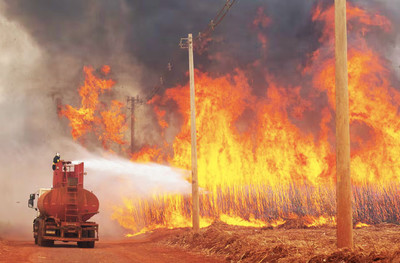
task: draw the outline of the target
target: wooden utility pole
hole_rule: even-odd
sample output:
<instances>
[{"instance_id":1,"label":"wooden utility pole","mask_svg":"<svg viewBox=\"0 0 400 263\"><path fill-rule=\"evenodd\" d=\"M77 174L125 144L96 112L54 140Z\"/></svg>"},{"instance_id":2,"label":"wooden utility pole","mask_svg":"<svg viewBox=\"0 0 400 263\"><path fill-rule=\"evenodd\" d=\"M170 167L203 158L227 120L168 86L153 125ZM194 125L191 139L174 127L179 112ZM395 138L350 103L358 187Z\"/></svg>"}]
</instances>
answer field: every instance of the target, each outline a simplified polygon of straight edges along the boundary
<instances>
[{"instance_id":1,"label":"wooden utility pole","mask_svg":"<svg viewBox=\"0 0 400 263\"><path fill-rule=\"evenodd\" d=\"M62 100L61 97L58 97L54 100L56 100L56 105L57 115L60 117L62 113L61 114L63 106L62 104Z\"/></svg>"},{"instance_id":2,"label":"wooden utility pole","mask_svg":"<svg viewBox=\"0 0 400 263\"><path fill-rule=\"evenodd\" d=\"M189 64L190 86L190 97L191 119L191 155L192 177L192 217L193 231L198 232L200 227L199 222L199 197L197 167L197 145L196 140L195 109L195 96L194 73L193 48L193 39L192 34L188 34L188 39L181 39L180 46L182 48L188 48L189 58ZM183 41L187 41L187 44L183 43Z\"/></svg>"},{"instance_id":3,"label":"wooden utility pole","mask_svg":"<svg viewBox=\"0 0 400 263\"><path fill-rule=\"evenodd\" d=\"M127 108L131 110L130 116L131 122L131 134L130 143L131 141L130 150L131 154L133 154L135 151L135 141L134 137L135 131L135 105L138 105L143 104L143 100L139 98L139 96L134 97L132 96L128 96L127 99L127 104L129 105L130 102L130 107Z\"/></svg>"},{"instance_id":4,"label":"wooden utility pole","mask_svg":"<svg viewBox=\"0 0 400 263\"><path fill-rule=\"evenodd\" d=\"M335 0L335 45L336 67L336 160L337 182L336 192L337 198L337 244L338 248L353 248L353 242L351 190L350 163L350 143L349 120L348 76L347 53L346 0Z\"/></svg>"},{"instance_id":5,"label":"wooden utility pole","mask_svg":"<svg viewBox=\"0 0 400 263\"><path fill-rule=\"evenodd\" d=\"M130 114L131 128L130 126L131 134L130 143L131 143L130 147L130 151L132 155L134 152L134 142L135 118L134 112L135 110L135 97L127 97L127 99L128 105L130 101L130 108L127 108L131 110Z\"/></svg>"}]
</instances>

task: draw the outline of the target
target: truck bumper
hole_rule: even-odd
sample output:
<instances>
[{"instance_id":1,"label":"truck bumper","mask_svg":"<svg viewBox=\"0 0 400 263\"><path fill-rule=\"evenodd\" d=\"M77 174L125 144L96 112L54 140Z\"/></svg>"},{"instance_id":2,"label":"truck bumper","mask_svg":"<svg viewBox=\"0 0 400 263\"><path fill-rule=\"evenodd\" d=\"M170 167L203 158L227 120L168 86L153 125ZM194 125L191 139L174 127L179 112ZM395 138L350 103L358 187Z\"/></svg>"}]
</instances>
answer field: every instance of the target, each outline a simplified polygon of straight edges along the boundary
<instances>
[{"instance_id":1,"label":"truck bumper","mask_svg":"<svg viewBox=\"0 0 400 263\"><path fill-rule=\"evenodd\" d=\"M47 240L61 241L68 242L73 242L90 241L97 241L100 239L96 238L68 238L64 237L50 236L45 236L44 238Z\"/></svg>"}]
</instances>

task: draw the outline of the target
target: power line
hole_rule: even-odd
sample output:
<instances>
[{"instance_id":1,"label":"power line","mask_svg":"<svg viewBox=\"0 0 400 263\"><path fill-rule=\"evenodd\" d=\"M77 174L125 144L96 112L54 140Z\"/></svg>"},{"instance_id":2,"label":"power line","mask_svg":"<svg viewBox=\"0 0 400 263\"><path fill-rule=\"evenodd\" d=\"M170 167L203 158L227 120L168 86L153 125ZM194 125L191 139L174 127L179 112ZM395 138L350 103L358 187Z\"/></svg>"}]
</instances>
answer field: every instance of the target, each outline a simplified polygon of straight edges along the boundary
<instances>
[{"instance_id":1,"label":"power line","mask_svg":"<svg viewBox=\"0 0 400 263\"><path fill-rule=\"evenodd\" d=\"M173 69L173 58L175 58L181 50L176 48L172 57L168 62L162 74L160 75L159 82L151 91L146 97L141 97L138 95L135 97L128 96L127 99L128 108L131 112L131 153L133 154L135 150L135 141L134 137L135 125L135 119L134 114L135 110L135 106L143 105L150 101L162 88L164 88L167 77ZM201 47L203 41L209 41L212 33L215 29L223 20L230 9L238 0L226 0L225 5L217 12L216 16L212 19L204 30L198 33L197 37L194 38L192 42L194 49ZM181 40L179 46L184 48L187 43Z\"/></svg>"},{"instance_id":2,"label":"power line","mask_svg":"<svg viewBox=\"0 0 400 263\"><path fill-rule=\"evenodd\" d=\"M195 49L201 45L202 41L206 40L223 20L227 14L230 9L238 0L226 0L224 5L217 13L214 18L210 20L209 24L207 26L203 31L199 32L197 36L193 39L194 49ZM170 59L167 64L163 72L160 76L159 82L145 98L137 104L144 104L150 100L163 88L166 81L167 77L174 67L173 63L173 59ZM179 50L180 49L176 49L173 57L175 57ZM180 43L179 46L182 47L183 43Z\"/></svg>"},{"instance_id":3,"label":"power line","mask_svg":"<svg viewBox=\"0 0 400 263\"><path fill-rule=\"evenodd\" d=\"M195 39L194 42L201 41L203 37L204 38L208 37L222 21L223 20L230 9L235 3L238 0L226 0L226 2L224 6L223 6L212 20L210 20L210 22L205 29L201 32L199 34Z\"/></svg>"}]
</instances>

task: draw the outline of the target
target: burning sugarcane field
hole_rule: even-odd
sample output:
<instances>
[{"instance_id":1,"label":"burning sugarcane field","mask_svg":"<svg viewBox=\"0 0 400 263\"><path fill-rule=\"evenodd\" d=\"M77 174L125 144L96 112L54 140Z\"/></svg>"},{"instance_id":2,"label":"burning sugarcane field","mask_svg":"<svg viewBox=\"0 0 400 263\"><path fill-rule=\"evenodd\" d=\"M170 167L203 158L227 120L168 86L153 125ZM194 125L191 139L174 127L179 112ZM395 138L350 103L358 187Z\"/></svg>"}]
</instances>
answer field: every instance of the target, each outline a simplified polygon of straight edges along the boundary
<instances>
[{"instance_id":1,"label":"burning sugarcane field","mask_svg":"<svg viewBox=\"0 0 400 263\"><path fill-rule=\"evenodd\" d=\"M180 1L176 0L54 1L0 0L0 77L0 118L1 122L0 185L2 200L0 215L0 262L325 262L400 262L400 27L400 4L395 0L259 0L255 1L233 0Z\"/></svg>"}]
</instances>

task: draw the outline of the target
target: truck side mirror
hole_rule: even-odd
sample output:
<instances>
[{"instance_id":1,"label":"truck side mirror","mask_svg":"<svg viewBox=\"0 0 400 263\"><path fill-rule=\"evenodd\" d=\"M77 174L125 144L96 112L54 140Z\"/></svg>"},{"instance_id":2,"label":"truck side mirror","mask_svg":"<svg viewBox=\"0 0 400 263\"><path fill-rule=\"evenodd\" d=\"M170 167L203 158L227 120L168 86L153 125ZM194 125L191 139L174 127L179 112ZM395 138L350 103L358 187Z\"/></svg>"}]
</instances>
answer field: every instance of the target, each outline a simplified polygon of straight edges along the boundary
<instances>
[{"instance_id":1,"label":"truck side mirror","mask_svg":"<svg viewBox=\"0 0 400 263\"><path fill-rule=\"evenodd\" d=\"M28 206L29 208L33 208L34 204L35 196L35 194L30 194L30 197L28 201Z\"/></svg>"}]
</instances>

